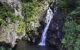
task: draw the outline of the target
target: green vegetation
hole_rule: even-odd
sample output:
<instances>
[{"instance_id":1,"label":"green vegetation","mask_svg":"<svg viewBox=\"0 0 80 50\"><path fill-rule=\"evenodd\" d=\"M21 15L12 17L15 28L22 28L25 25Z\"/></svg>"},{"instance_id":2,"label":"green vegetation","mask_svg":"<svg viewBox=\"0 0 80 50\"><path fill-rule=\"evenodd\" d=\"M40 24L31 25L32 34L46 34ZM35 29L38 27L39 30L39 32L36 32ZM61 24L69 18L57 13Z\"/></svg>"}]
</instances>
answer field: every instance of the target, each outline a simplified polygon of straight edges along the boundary
<instances>
[{"instance_id":1,"label":"green vegetation","mask_svg":"<svg viewBox=\"0 0 80 50\"><path fill-rule=\"evenodd\" d=\"M0 30L0 41L5 41L6 37L5 35L8 34L7 33L11 31L12 28L14 30L12 31L16 33L20 36L24 34L22 33L25 33L25 24L24 19L20 18L20 16L16 16L14 10L11 6L6 3L0 3L0 26L1 28L0 29L4 29L4 32L1 32ZM5 33L6 33L6 34L5 34Z\"/></svg>"},{"instance_id":2,"label":"green vegetation","mask_svg":"<svg viewBox=\"0 0 80 50\"><path fill-rule=\"evenodd\" d=\"M31 22L35 22L35 24L38 20L39 13L41 8L41 1L37 0L22 0L23 11L22 14L23 14L26 26L26 30L27 32L31 30L32 30L34 29L30 26L32 25Z\"/></svg>"},{"instance_id":3,"label":"green vegetation","mask_svg":"<svg viewBox=\"0 0 80 50\"><path fill-rule=\"evenodd\" d=\"M0 16L6 16L10 17L12 14L13 12L14 14L14 11L8 4L4 3L2 3L4 4L0 3Z\"/></svg>"},{"instance_id":4,"label":"green vegetation","mask_svg":"<svg viewBox=\"0 0 80 50\"><path fill-rule=\"evenodd\" d=\"M16 29L15 27L15 32L20 33L24 32L25 30L25 24L23 20L20 20L19 23L18 22Z\"/></svg>"},{"instance_id":5,"label":"green vegetation","mask_svg":"<svg viewBox=\"0 0 80 50\"><path fill-rule=\"evenodd\" d=\"M2 26L6 26L6 22L3 18L5 17L3 16L6 16L5 19L6 17L12 19L12 22L15 18L14 14L13 16L14 11L8 4L4 3L5 4L0 3L0 23Z\"/></svg>"},{"instance_id":6,"label":"green vegetation","mask_svg":"<svg viewBox=\"0 0 80 50\"><path fill-rule=\"evenodd\" d=\"M58 3L59 8L63 11L66 11L68 13L75 9L77 5L75 0L60 0L58 1L59 5Z\"/></svg>"},{"instance_id":7,"label":"green vegetation","mask_svg":"<svg viewBox=\"0 0 80 50\"><path fill-rule=\"evenodd\" d=\"M61 8L66 7L63 9L66 9L70 12L66 14L69 14L66 16L66 19L63 30L64 30L65 34L62 40L62 45L63 43L62 47L66 48L68 50L80 50L80 8L79 4L80 4L79 0L77 0L78 4L77 2L76 7L75 9L71 10L73 7L72 8L70 7L66 8L68 7L65 6L69 4L62 4L62 3L60 4L64 6ZM73 3L74 6L75 8L75 5ZM71 1L70 3L72 3ZM68 9L69 8L71 9Z\"/></svg>"},{"instance_id":8,"label":"green vegetation","mask_svg":"<svg viewBox=\"0 0 80 50\"><path fill-rule=\"evenodd\" d=\"M7 23L4 18L3 20L4 15L5 16L9 19L11 20L10 23L10 24L14 25L12 24L17 22L18 21L19 21L17 25L16 23L16 26L14 30L15 32L20 33L24 32L26 28L26 32L29 33L30 33L34 32L32 26L31 27L32 23L30 22L34 22L34 23L38 22L38 18L40 14L38 14L41 10L42 7L43 9L42 4L43 0L22 0L22 14L24 17L24 19L19 18L19 16L16 17L14 14L14 9L10 7L10 6L5 3L4 4L0 3L0 26L4 27L6 30L6 31L10 31L9 30L7 26ZM67 14L66 18L65 19L65 23L63 29L65 33L63 38L62 41L62 47L66 48L68 50L80 50L80 1L78 0L74 1L76 0L61 0L57 1L60 3L58 5L59 7L63 13L66 12Z\"/></svg>"},{"instance_id":9,"label":"green vegetation","mask_svg":"<svg viewBox=\"0 0 80 50\"><path fill-rule=\"evenodd\" d=\"M9 23L11 28L15 29L13 30L17 33L23 33L25 29L25 23L23 18L22 20L19 16L15 16L15 14L13 13L15 13L13 8L6 3L0 3L0 26L5 29L6 32L9 32L10 30L9 25ZM14 28L12 27L14 27L14 23L15 24L17 25L15 27L17 28ZM8 23L8 21L9 21L9 22ZM19 21L19 22L18 23L18 21Z\"/></svg>"}]
</instances>

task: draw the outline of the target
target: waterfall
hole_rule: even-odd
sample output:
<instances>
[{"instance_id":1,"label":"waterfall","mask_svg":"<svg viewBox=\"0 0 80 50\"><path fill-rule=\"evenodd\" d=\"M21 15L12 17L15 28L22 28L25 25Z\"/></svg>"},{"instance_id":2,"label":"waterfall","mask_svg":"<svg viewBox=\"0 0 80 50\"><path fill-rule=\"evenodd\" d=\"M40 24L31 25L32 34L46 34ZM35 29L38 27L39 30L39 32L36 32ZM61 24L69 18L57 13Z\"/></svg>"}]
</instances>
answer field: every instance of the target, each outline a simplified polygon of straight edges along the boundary
<instances>
[{"instance_id":1,"label":"waterfall","mask_svg":"<svg viewBox=\"0 0 80 50\"><path fill-rule=\"evenodd\" d=\"M49 9L47 11L47 17L46 15L47 19L47 23L46 27L45 27L41 37L41 40L39 44L37 45L43 46L47 45L45 44L47 31L51 21L54 15L57 10L57 7L54 8L54 13L50 8L49 6Z\"/></svg>"}]
</instances>

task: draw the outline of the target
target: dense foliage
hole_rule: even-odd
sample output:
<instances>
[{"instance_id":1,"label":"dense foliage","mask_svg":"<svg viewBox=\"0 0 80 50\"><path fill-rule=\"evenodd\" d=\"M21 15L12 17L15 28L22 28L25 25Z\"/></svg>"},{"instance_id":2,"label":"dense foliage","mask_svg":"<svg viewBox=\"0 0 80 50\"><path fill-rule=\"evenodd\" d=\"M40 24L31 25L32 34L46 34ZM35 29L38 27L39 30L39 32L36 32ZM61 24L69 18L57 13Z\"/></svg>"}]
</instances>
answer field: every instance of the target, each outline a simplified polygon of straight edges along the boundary
<instances>
[{"instance_id":1,"label":"dense foliage","mask_svg":"<svg viewBox=\"0 0 80 50\"><path fill-rule=\"evenodd\" d=\"M12 19L14 19L12 21L15 19L14 14L13 16L14 11L8 4L4 3L5 4L0 3L0 24L5 25L6 22L4 20L6 19L3 19L8 17ZM5 16L6 16L6 17L5 18Z\"/></svg>"},{"instance_id":2,"label":"dense foliage","mask_svg":"<svg viewBox=\"0 0 80 50\"><path fill-rule=\"evenodd\" d=\"M75 0L60 0L58 1L59 3L58 5L59 7L62 11L70 12L75 9L77 5Z\"/></svg>"},{"instance_id":3,"label":"dense foliage","mask_svg":"<svg viewBox=\"0 0 80 50\"><path fill-rule=\"evenodd\" d=\"M38 18L41 7L41 1L37 0L22 0L23 11L22 9L23 12L21 13L23 14L26 26L26 32L30 32L28 31L35 29L31 26L32 24L33 21L33 24L38 22Z\"/></svg>"},{"instance_id":4,"label":"dense foliage","mask_svg":"<svg viewBox=\"0 0 80 50\"><path fill-rule=\"evenodd\" d=\"M74 6L72 6L67 8L66 5L70 6L68 4L69 4L69 1L68 4L63 4L61 3L61 5L63 5L62 9L64 7L64 9L67 9L69 11L69 13L67 13L68 14L65 19L66 21L65 20L64 29L63 30L64 30L65 34L63 38L63 40L62 40L63 46L62 47L66 48L67 50L80 50L80 40L79 39L80 39L80 34L79 33L80 33L80 6L79 5L80 3L79 3L80 1L79 0L77 0L77 2L76 2L77 4L76 4L76 7L75 7L75 4L73 4ZM75 7L75 9L72 9L73 7ZM72 3L71 1L70 3ZM68 8L70 8L69 10ZM66 1L65 1L66 2ZM77 2L78 2L78 3ZM72 7L72 8L71 7Z\"/></svg>"},{"instance_id":5,"label":"dense foliage","mask_svg":"<svg viewBox=\"0 0 80 50\"><path fill-rule=\"evenodd\" d=\"M10 31L9 27L9 23L12 27L14 27L14 24L16 24L16 26L15 27L16 27L14 31L18 33L20 33L24 32L25 28L24 19L22 19L18 16L15 15L15 11L14 10L11 6L6 3L0 3L0 25L1 27L6 29L6 31ZM19 21L20 22L18 22L18 21ZM17 22L17 23L16 23L16 22ZM14 28L13 28L13 29L14 29Z\"/></svg>"}]
</instances>

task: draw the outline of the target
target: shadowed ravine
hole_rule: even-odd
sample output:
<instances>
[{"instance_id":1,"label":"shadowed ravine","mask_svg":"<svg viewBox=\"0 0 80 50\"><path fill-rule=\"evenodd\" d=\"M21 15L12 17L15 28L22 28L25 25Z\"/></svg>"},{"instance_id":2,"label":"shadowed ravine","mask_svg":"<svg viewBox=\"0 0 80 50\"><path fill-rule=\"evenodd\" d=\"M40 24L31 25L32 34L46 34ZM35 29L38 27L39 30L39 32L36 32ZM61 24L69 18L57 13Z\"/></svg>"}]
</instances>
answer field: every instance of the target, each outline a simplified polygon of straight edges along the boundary
<instances>
[{"instance_id":1,"label":"shadowed ravine","mask_svg":"<svg viewBox=\"0 0 80 50\"><path fill-rule=\"evenodd\" d=\"M0 50L80 50L80 0L0 0Z\"/></svg>"},{"instance_id":2,"label":"shadowed ravine","mask_svg":"<svg viewBox=\"0 0 80 50\"><path fill-rule=\"evenodd\" d=\"M60 14L60 12L57 12L57 7L55 5L54 8L51 8L51 7L48 9L47 14L46 14L48 19L46 20L47 22L46 26L45 26L43 33L42 33L41 40L39 44L28 43L27 41L24 40L21 40L17 43L17 45L15 46L14 50L60 50L60 44L61 43L60 40L62 36L62 26L63 26L63 19L61 18L61 19L56 19L57 17L59 18L58 16ZM52 31L52 33L55 36L51 38L50 36ZM52 23L54 27L52 27ZM59 22L57 22L58 20ZM48 40L50 40L49 42ZM50 45L48 45L49 43ZM54 31L57 30L57 31ZM47 35L48 32L48 35ZM55 39L56 36L56 39ZM48 44L45 43L48 43ZM52 10L53 9L53 11ZM60 23L62 23L60 24ZM55 24L57 24L55 25ZM48 28L48 27L50 27ZM49 32L49 31L51 31ZM55 32L53 33L53 32ZM57 34L55 35L55 34ZM54 38L52 39L52 38ZM52 43L52 42L54 42ZM54 44L54 43L56 43ZM51 9L50 8L51 8ZM53 13L52 12L53 12ZM58 13L59 13L59 14ZM49 16L50 16L50 17ZM55 19L55 20L54 19ZM55 21L56 20L56 21ZM60 21L59 20L60 20ZM61 24L62 24L62 25ZM52 27L52 28L51 28ZM49 36L48 36L49 35ZM47 36L48 36L48 37ZM50 38L50 39L49 38ZM54 40L54 41L53 41ZM51 42L52 41L52 42ZM51 44L50 44L51 43Z\"/></svg>"}]
</instances>

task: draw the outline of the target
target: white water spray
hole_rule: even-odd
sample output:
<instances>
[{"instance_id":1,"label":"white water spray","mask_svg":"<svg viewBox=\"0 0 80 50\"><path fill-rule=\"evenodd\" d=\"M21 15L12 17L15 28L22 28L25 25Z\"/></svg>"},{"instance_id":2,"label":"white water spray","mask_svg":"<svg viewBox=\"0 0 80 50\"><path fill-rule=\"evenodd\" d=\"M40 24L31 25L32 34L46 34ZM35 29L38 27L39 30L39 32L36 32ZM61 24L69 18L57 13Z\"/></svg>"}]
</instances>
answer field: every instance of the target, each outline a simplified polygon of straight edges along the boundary
<instances>
[{"instance_id":1,"label":"white water spray","mask_svg":"<svg viewBox=\"0 0 80 50\"><path fill-rule=\"evenodd\" d=\"M40 43L37 45L43 46L47 45L45 44L47 31L51 21L57 9L55 6L54 10L54 14L53 11L49 8L47 11L47 17L46 15L47 19L47 24L42 34Z\"/></svg>"}]
</instances>

